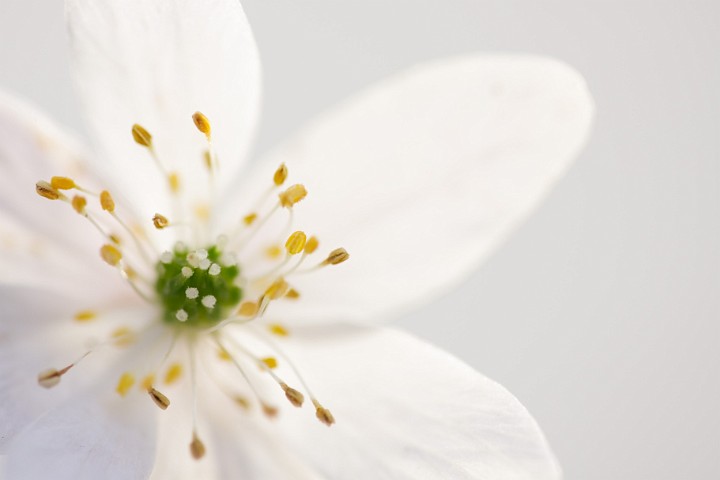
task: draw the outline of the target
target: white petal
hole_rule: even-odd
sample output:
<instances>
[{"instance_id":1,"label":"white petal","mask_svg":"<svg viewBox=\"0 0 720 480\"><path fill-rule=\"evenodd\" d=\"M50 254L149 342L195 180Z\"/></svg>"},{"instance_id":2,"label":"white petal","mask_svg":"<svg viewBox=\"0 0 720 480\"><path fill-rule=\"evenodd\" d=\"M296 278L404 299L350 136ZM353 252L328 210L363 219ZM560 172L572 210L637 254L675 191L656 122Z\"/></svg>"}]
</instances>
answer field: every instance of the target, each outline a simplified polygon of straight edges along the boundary
<instances>
[{"instance_id":1,"label":"white petal","mask_svg":"<svg viewBox=\"0 0 720 480\"><path fill-rule=\"evenodd\" d=\"M17 255L6 247L13 244L22 248L40 247L45 244L52 248L61 247L68 252L89 245L91 226L86 230L82 220L69 206L42 198L35 193L35 183L40 180L48 180L54 175L74 177L79 181L78 175L83 175L83 153L77 141L34 108L16 97L0 91L0 167L3 173L0 177L0 252L9 252L8 255Z\"/></svg>"},{"instance_id":2,"label":"white petal","mask_svg":"<svg viewBox=\"0 0 720 480\"><path fill-rule=\"evenodd\" d=\"M148 478L155 452L154 424L145 398L122 401L114 399L103 402L98 396L89 395L87 399L78 398L48 413L19 435L12 445L8 455L5 480L51 478L57 480L111 479L115 480Z\"/></svg>"},{"instance_id":3,"label":"white petal","mask_svg":"<svg viewBox=\"0 0 720 480\"><path fill-rule=\"evenodd\" d=\"M329 428L314 419L312 408L284 412L277 426L318 471L332 479L447 479L539 480L560 478L559 469L542 433L526 409L503 387L479 374L452 356L410 336L390 329L339 327L328 327L293 336L286 348L305 374L319 400L333 412L337 423Z\"/></svg>"},{"instance_id":4,"label":"white petal","mask_svg":"<svg viewBox=\"0 0 720 480\"><path fill-rule=\"evenodd\" d=\"M132 199L141 214L150 219L155 211L168 212L166 181L159 173L146 151L134 143L131 136L131 126L138 122L151 133L160 159L172 170L180 171L187 193L193 197L208 185L202 154L206 147L204 136L194 127L191 115L199 110L211 120L214 147L220 159L223 174L219 183L241 165L256 125L260 98L260 68L256 45L240 3L236 0L182 0L173 2L154 0L114 0L99 2L92 0L67 0L67 18L71 34L78 86L90 124L100 143L100 156L97 160L126 192L133 192Z\"/></svg>"},{"instance_id":5,"label":"white petal","mask_svg":"<svg viewBox=\"0 0 720 480\"><path fill-rule=\"evenodd\" d=\"M250 198L267 185L275 167L285 161L294 181L306 184L309 197L296 207L296 225L318 235L326 252L341 245L351 253L350 261L328 272L296 279L304 300L281 312L308 319L347 318L377 320L416 301L426 301L448 289L478 266L539 203L567 168L586 140L594 107L582 77L569 67L551 59L527 56L472 55L421 65L368 89L323 116L269 156L244 191ZM235 208L252 203L246 198L230 204Z\"/></svg>"}]
</instances>

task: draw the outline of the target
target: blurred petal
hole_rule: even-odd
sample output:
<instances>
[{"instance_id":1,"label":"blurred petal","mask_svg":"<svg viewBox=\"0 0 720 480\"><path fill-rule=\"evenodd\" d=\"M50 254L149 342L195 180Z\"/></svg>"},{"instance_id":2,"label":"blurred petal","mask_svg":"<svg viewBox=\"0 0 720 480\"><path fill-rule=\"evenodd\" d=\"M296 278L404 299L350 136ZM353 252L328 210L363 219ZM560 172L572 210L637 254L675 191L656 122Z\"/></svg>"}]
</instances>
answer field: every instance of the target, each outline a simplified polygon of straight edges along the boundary
<instances>
[{"instance_id":1,"label":"blurred petal","mask_svg":"<svg viewBox=\"0 0 720 480\"><path fill-rule=\"evenodd\" d=\"M285 411L277 426L298 451L322 474L337 480L365 478L388 479L526 479L540 480L560 478L559 468L539 427L524 407L503 387L481 375L452 356L409 335L389 329L335 326L322 328L306 327L285 342L287 351L302 370L321 403L333 412L337 423L329 428L314 419L312 409Z\"/></svg>"},{"instance_id":2,"label":"blurred petal","mask_svg":"<svg viewBox=\"0 0 720 480\"><path fill-rule=\"evenodd\" d=\"M21 433L11 446L8 456L5 479L10 480L51 478L55 480L84 480L88 479L131 480L147 478L151 472L155 449L154 423L151 417L155 412L147 408L146 398L124 400L110 399L103 402L97 394L90 394L84 400L82 395L49 412Z\"/></svg>"},{"instance_id":3,"label":"blurred petal","mask_svg":"<svg viewBox=\"0 0 720 480\"><path fill-rule=\"evenodd\" d=\"M260 97L260 65L255 42L239 0L182 0L173 2L157 0L66 0L67 15L74 54L77 81L90 125L99 142L101 156L97 159L130 197L143 217L151 218L155 211L168 212L167 180L162 177L147 152L133 142L130 127L137 122L151 132L158 156L170 169L179 171L185 190L194 201L208 184L202 155L206 145L204 136L196 129L191 118L194 112L201 110L211 121L214 148L219 156L223 174L218 183L237 170L242 164L257 122Z\"/></svg>"},{"instance_id":4,"label":"blurred petal","mask_svg":"<svg viewBox=\"0 0 720 480\"><path fill-rule=\"evenodd\" d=\"M414 68L368 89L326 114L267 157L241 191L241 201L228 203L234 207L249 204L269 182L274 167L287 162L293 181L305 183L310 195L296 209L296 224L318 236L326 252L341 245L350 252L351 260L330 272L294 279L304 299L284 309L278 304L276 313L308 320L343 318L379 320L416 302L431 300L474 270L542 200L585 143L594 109L583 78L568 66L545 57L476 55L438 61Z\"/></svg>"}]
</instances>

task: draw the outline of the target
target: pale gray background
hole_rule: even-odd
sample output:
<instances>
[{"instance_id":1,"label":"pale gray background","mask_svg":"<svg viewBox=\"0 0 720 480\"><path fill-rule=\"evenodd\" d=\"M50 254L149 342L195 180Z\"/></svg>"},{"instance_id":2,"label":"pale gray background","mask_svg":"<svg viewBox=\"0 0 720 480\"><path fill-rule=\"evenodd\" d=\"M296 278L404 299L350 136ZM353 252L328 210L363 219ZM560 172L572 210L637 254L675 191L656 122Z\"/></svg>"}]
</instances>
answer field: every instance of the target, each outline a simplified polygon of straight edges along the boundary
<instances>
[{"instance_id":1,"label":"pale gray background","mask_svg":"<svg viewBox=\"0 0 720 480\"><path fill-rule=\"evenodd\" d=\"M589 147L537 214L463 287L423 310L400 320L399 324L449 350L512 390L538 419L563 464L568 479L720 479L720 390L718 383L720 296L720 93L720 1L689 1L387 0L247 0L246 7L260 44L266 72L266 106L259 146L263 152L311 116L360 87L412 63L454 53L481 50L543 53L561 58L585 73L598 105L597 124ZM60 0L0 0L0 85L19 91L71 126L81 128L69 78Z\"/></svg>"}]
</instances>

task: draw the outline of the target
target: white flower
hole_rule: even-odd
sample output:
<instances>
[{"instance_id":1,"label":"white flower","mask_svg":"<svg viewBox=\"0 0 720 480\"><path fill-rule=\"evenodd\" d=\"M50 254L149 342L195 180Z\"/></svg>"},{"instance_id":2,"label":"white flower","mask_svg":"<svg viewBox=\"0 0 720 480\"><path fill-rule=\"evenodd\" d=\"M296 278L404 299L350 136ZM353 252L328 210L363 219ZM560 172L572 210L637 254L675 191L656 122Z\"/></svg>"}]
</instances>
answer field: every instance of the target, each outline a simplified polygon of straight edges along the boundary
<instances>
[{"instance_id":1,"label":"white flower","mask_svg":"<svg viewBox=\"0 0 720 480\"><path fill-rule=\"evenodd\" d=\"M473 270L534 207L584 144L593 108L582 79L568 67L548 59L515 55L469 55L419 66L383 82L329 112L251 168L244 164L257 121L260 95L260 68L254 40L240 5L234 0L67 0L67 12L80 91L98 145L95 156L86 156L74 141L38 113L8 95L0 95L0 302L0 451L7 454L6 479L66 479L211 478L282 479L434 478L551 479L560 472L539 428L518 401L499 386L443 352L398 331L368 325L438 296ZM58 201L48 202L31 191L39 178L38 194Z\"/></svg>"}]
</instances>

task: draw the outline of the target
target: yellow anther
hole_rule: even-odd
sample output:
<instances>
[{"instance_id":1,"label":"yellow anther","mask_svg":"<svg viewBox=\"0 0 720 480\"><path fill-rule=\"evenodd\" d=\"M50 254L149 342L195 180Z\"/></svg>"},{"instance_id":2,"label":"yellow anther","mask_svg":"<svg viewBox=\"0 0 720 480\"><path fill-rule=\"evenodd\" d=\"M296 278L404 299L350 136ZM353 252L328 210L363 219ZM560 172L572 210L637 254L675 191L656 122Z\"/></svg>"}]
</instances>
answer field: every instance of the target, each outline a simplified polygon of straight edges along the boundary
<instances>
[{"instance_id":1,"label":"yellow anther","mask_svg":"<svg viewBox=\"0 0 720 480\"><path fill-rule=\"evenodd\" d=\"M218 356L221 360L226 361L231 361L232 359L231 355L224 349L219 349L218 352Z\"/></svg>"},{"instance_id":2,"label":"yellow anther","mask_svg":"<svg viewBox=\"0 0 720 480\"><path fill-rule=\"evenodd\" d=\"M36 193L41 196L48 199L52 200L56 200L61 198L65 198L65 196L47 182L43 181L36 182Z\"/></svg>"},{"instance_id":3,"label":"yellow anther","mask_svg":"<svg viewBox=\"0 0 720 480\"><path fill-rule=\"evenodd\" d=\"M315 401L314 402L316 409L316 417L323 423L328 426L330 426L335 423L335 419L330 411Z\"/></svg>"},{"instance_id":4,"label":"yellow anther","mask_svg":"<svg viewBox=\"0 0 720 480\"><path fill-rule=\"evenodd\" d=\"M59 176L53 176L51 179L50 184L54 189L61 190L67 190L75 188L76 186L75 182L71 178Z\"/></svg>"},{"instance_id":5,"label":"yellow anther","mask_svg":"<svg viewBox=\"0 0 720 480\"><path fill-rule=\"evenodd\" d=\"M206 451L205 447L203 443L194 432L193 438L190 444L190 451L192 456L195 460L199 460L204 457Z\"/></svg>"},{"instance_id":6,"label":"yellow anther","mask_svg":"<svg viewBox=\"0 0 720 480\"><path fill-rule=\"evenodd\" d=\"M252 213L247 215L243 218L243 223L248 226L249 226L255 222L258 216L256 213Z\"/></svg>"},{"instance_id":7,"label":"yellow anther","mask_svg":"<svg viewBox=\"0 0 720 480\"><path fill-rule=\"evenodd\" d=\"M296 231L289 236L285 244L287 252L291 255L295 255L303 251L306 244L307 238L305 233L301 231Z\"/></svg>"},{"instance_id":8,"label":"yellow anther","mask_svg":"<svg viewBox=\"0 0 720 480\"><path fill-rule=\"evenodd\" d=\"M272 357L267 357L262 359L261 358L262 363L269 369L273 369L277 368L278 363L276 358Z\"/></svg>"},{"instance_id":9,"label":"yellow anther","mask_svg":"<svg viewBox=\"0 0 720 480\"><path fill-rule=\"evenodd\" d=\"M349 255L347 251L343 248L339 248L332 251L328 256L322 263L324 265L336 265L344 262L349 259Z\"/></svg>"},{"instance_id":10,"label":"yellow anther","mask_svg":"<svg viewBox=\"0 0 720 480\"><path fill-rule=\"evenodd\" d=\"M276 417L278 413L278 408L264 403L261 406L263 412L267 417L272 418Z\"/></svg>"},{"instance_id":11,"label":"yellow anther","mask_svg":"<svg viewBox=\"0 0 720 480\"><path fill-rule=\"evenodd\" d=\"M158 213L156 213L153 218L152 220L154 225L156 229L162 229L166 228L169 224L169 220L164 216Z\"/></svg>"},{"instance_id":12,"label":"yellow anther","mask_svg":"<svg viewBox=\"0 0 720 480\"><path fill-rule=\"evenodd\" d=\"M100 203L103 210L113 213L115 209L115 203L113 198L107 190L103 190L100 194Z\"/></svg>"},{"instance_id":13,"label":"yellow anther","mask_svg":"<svg viewBox=\"0 0 720 480\"><path fill-rule=\"evenodd\" d=\"M205 150L203 153L203 158L205 165L208 170L211 170L212 168L213 163L212 154L209 150Z\"/></svg>"},{"instance_id":14,"label":"yellow anther","mask_svg":"<svg viewBox=\"0 0 720 480\"><path fill-rule=\"evenodd\" d=\"M271 324L267 326L270 332L270 333L275 334L273 335L284 337L289 336L289 331L283 326L279 324Z\"/></svg>"},{"instance_id":15,"label":"yellow anther","mask_svg":"<svg viewBox=\"0 0 720 480\"><path fill-rule=\"evenodd\" d=\"M180 179L179 174L173 172L168 175L168 179L169 187L172 193L178 193L180 189Z\"/></svg>"},{"instance_id":16,"label":"yellow anther","mask_svg":"<svg viewBox=\"0 0 720 480\"><path fill-rule=\"evenodd\" d=\"M290 387L286 384L282 382L281 387L285 393L286 397L290 402L294 406L300 408L304 402L304 395L297 390Z\"/></svg>"},{"instance_id":17,"label":"yellow anther","mask_svg":"<svg viewBox=\"0 0 720 480\"><path fill-rule=\"evenodd\" d=\"M74 319L79 322L87 322L92 320L96 318L97 315L96 312L89 310L82 310L84 311L80 311L75 314Z\"/></svg>"},{"instance_id":18,"label":"yellow anther","mask_svg":"<svg viewBox=\"0 0 720 480\"><path fill-rule=\"evenodd\" d=\"M116 388L116 392L122 397L126 396L129 391L135 383L135 378L133 374L129 372L124 372L120 377Z\"/></svg>"},{"instance_id":19,"label":"yellow anther","mask_svg":"<svg viewBox=\"0 0 720 480\"><path fill-rule=\"evenodd\" d=\"M303 185L299 184L295 184L290 187L286 190L279 194L280 204L286 208L290 208L300 201L304 199L307 194L307 190Z\"/></svg>"},{"instance_id":20,"label":"yellow anther","mask_svg":"<svg viewBox=\"0 0 720 480\"><path fill-rule=\"evenodd\" d=\"M138 124L134 124L132 127L132 135L135 142L140 145L148 148L152 148L152 136L145 128Z\"/></svg>"},{"instance_id":21,"label":"yellow anther","mask_svg":"<svg viewBox=\"0 0 720 480\"><path fill-rule=\"evenodd\" d=\"M265 292L265 296L272 300L275 300L281 298L286 294L289 289L289 285L283 278L279 278L270 285Z\"/></svg>"},{"instance_id":22,"label":"yellow anther","mask_svg":"<svg viewBox=\"0 0 720 480\"><path fill-rule=\"evenodd\" d=\"M164 380L164 384L170 385L174 383L181 377L183 369L181 364L175 363L170 366L166 372Z\"/></svg>"},{"instance_id":23,"label":"yellow anther","mask_svg":"<svg viewBox=\"0 0 720 480\"><path fill-rule=\"evenodd\" d=\"M56 369L52 368L43 371L38 374L38 381L39 385L45 388L51 388L55 386L59 383L61 379L62 373Z\"/></svg>"},{"instance_id":24,"label":"yellow anther","mask_svg":"<svg viewBox=\"0 0 720 480\"><path fill-rule=\"evenodd\" d=\"M156 405L162 410L166 410L170 404L169 399L163 394L154 388L152 386L148 391L148 393Z\"/></svg>"},{"instance_id":25,"label":"yellow anther","mask_svg":"<svg viewBox=\"0 0 720 480\"><path fill-rule=\"evenodd\" d=\"M249 410L249 409L251 405L249 400L245 397L241 395L235 395L232 397L234 402L245 410Z\"/></svg>"},{"instance_id":26,"label":"yellow anther","mask_svg":"<svg viewBox=\"0 0 720 480\"><path fill-rule=\"evenodd\" d=\"M111 337L114 340L114 344L119 347L126 347L132 344L135 340L135 334L130 328L126 327L120 327L112 332Z\"/></svg>"},{"instance_id":27,"label":"yellow anther","mask_svg":"<svg viewBox=\"0 0 720 480\"><path fill-rule=\"evenodd\" d=\"M140 384L140 388L145 391L150 391L152 388L155 382L155 375L153 374L147 374L142 380Z\"/></svg>"},{"instance_id":28,"label":"yellow anther","mask_svg":"<svg viewBox=\"0 0 720 480\"><path fill-rule=\"evenodd\" d=\"M211 127L210 123L208 119L205 115L200 112L195 112L192 117L194 123L197 129L201 132L207 137L208 141L211 139Z\"/></svg>"},{"instance_id":29,"label":"yellow anther","mask_svg":"<svg viewBox=\"0 0 720 480\"><path fill-rule=\"evenodd\" d=\"M292 289L289 289L285 296L285 298L292 299L297 299L300 297L300 293L296 290L291 288Z\"/></svg>"},{"instance_id":30,"label":"yellow anther","mask_svg":"<svg viewBox=\"0 0 720 480\"><path fill-rule=\"evenodd\" d=\"M288 175L288 170L285 164L283 162L278 168L275 172L273 177L273 181L276 186L281 186L285 181Z\"/></svg>"},{"instance_id":31,"label":"yellow anther","mask_svg":"<svg viewBox=\"0 0 720 480\"><path fill-rule=\"evenodd\" d=\"M122 259L122 254L115 246L108 244L101 246L100 252L101 258L107 263L112 266L117 266Z\"/></svg>"},{"instance_id":32,"label":"yellow anther","mask_svg":"<svg viewBox=\"0 0 720 480\"><path fill-rule=\"evenodd\" d=\"M259 307L256 302L246 301L241 304L238 310L238 315L246 317L251 317L257 314Z\"/></svg>"},{"instance_id":33,"label":"yellow anther","mask_svg":"<svg viewBox=\"0 0 720 480\"><path fill-rule=\"evenodd\" d=\"M135 280L138 276L138 272L131 267L127 266L123 269L123 271L129 280Z\"/></svg>"},{"instance_id":34,"label":"yellow anther","mask_svg":"<svg viewBox=\"0 0 720 480\"><path fill-rule=\"evenodd\" d=\"M282 250L280 246L276 245L272 245L268 247L267 247L265 251L265 254L271 259L276 259L280 257L282 253Z\"/></svg>"},{"instance_id":35,"label":"yellow anther","mask_svg":"<svg viewBox=\"0 0 720 480\"><path fill-rule=\"evenodd\" d=\"M314 253L317 249L319 245L319 241L316 236L311 236L307 241L305 245L304 252L304 253L309 255L310 254Z\"/></svg>"},{"instance_id":36,"label":"yellow anther","mask_svg":"<svg viewBox=\"0 0 720 480\"><path fill-rule=\"evenodd\" d=\"M73 208L77 213L81 214L85 214L85 209L87 205L87 201L85 197L77 195L72 198L71 204Z\"/></svg>"}]
</instances>

